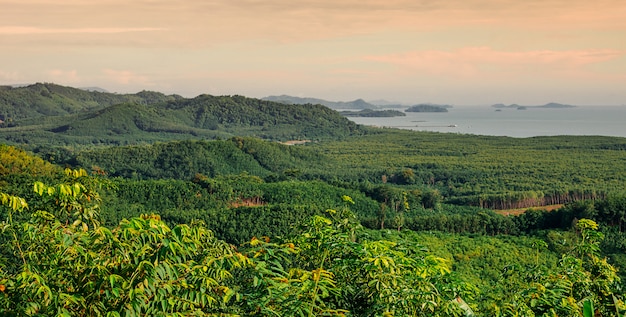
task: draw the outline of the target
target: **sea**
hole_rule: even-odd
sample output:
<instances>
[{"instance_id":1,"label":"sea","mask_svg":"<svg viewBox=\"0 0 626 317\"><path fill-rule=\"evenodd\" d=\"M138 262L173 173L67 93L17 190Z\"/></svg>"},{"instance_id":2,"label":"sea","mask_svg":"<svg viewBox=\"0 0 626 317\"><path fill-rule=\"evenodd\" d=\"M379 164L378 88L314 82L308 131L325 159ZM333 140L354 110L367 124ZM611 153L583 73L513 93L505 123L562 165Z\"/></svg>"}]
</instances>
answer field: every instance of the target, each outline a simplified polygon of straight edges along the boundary
<instances>
[{"instance_id":1,"label":"sea","mask_svg":"<svg viewBox=\"0 0 626 317\"><path fill-rule=\"evenodd\" d=\"M448 112L406 112L406 117L347 117L358 124L380 127L396 128L422 131L497 136L506 136L518 138L541 136L572 135L592 135L626 137L626 105L623 106L579 106L572 108L543 108L527 107L524 111L513 108L496 109L490 106L456 106L448 109ZM397 108L393 110L405 111Z\"/></svg>"}]
</instances>

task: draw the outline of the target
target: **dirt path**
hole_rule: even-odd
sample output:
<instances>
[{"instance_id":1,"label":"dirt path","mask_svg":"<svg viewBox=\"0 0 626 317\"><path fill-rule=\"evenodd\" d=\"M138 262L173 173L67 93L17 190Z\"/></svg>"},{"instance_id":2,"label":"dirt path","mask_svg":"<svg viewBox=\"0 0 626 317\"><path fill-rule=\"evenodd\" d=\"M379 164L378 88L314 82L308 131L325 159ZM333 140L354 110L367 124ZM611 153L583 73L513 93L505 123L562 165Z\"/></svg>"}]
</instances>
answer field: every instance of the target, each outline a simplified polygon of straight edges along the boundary
<instances>
[{"instance_id":1,"label":"dirt path","mask_svg":"<svg viewBox=\"0 0 626 317\"><path fill-rule=\"evenodd\" d=\"M496 213L507 216L512 215L518 215L523 213L530 209L535 210L545 210L550 211L564 207L562 206L564 205L561 204L557 205L549 205L543 206L531 207L516 209L498 210L494 210Z\"/></svg>"}]
</instances>

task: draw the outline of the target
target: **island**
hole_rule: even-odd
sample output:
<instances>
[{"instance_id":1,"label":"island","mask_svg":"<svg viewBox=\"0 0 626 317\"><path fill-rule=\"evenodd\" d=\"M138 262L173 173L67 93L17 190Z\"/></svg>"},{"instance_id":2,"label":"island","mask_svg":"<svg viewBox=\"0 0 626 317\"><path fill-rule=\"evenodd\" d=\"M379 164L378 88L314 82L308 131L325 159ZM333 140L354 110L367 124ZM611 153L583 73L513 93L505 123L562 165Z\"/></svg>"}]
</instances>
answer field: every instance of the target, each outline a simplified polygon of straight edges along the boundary
<instances>
[{"instance_id":1,"label":"island","mask_svg":"<svg viewBox=\"0 0 626 317\"><path fill-rule=\"evenodd\" d=\"M360 111L340 111L339 113L344 116L349 117L389 117L406 116L406 114L400 111L394 110L380 110L364 109Z\"/></svg>"},{"instance_id":2,"label":"island","mask_svg":"<svg viewBox=\"0 0 626 317\"><path fill-rule=\"evenodd\" d=\"M577 106L570 105L551 102L543 105L533 106L523 106L516 104L506 105L501 103L492 105L492 107L499 109L507 109L507 108L520 110L524 110L532 108L537 108L541 109L542 108L554 109L569 108L573 108Z\"/></svg>"},{"instance_id":3,"label":"island","mask_svg":"<svg viewBox=\"0 0 626 317\"><path fill-rule=\"evenodd\" d=\"M405 112L448 112L448 108L452 107L448 105L443 105L423 104L420 104L412 106L405 110Z\"/></svg>"}]
</instances>

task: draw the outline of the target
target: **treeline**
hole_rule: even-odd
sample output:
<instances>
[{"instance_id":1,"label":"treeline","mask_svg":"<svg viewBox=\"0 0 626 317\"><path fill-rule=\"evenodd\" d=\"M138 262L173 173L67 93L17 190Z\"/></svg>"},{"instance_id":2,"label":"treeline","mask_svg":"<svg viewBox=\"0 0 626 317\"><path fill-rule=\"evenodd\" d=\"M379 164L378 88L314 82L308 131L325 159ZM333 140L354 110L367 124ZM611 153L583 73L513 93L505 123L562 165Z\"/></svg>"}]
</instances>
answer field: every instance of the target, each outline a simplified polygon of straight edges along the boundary
<instances>
[{"instance_id":1,"label":"treeline","mask_svg":"<svg viewBox=\"0 0 626 317\"><path fill-rule=\"evenodd\" d=\"M172 225L189 223L195 220L201 220L221 239L237 245L247 241L254 236L272 235L281 236L288 236L296 233L300 224L314 215L320 215L342 203L342 196L350 195L353 199L359 217L371 217L376 214L379 207L377 202L357 191L336 187L317 181L287 181L268 183L257 177L245 175L213 178L198 175L193 182L170 180L112 180L112 189L106 192L107 205L102 206L102 215L108 225L118 223L121 219L134 217L147 213L158 213L164 221Z\"/></svg>"},{"instance_id":2,"label":"treeline","mask_svg":"<svg viewBox=\"0 0 626 317\"><path fill-rule=\"evenodd\" d=\"M245 173L274 180L319 178L336 164L324 155L307 147L289 146L274 142L263 141L253 138L234 137L226 140L204 141L185 141L162 143L151 145L102 148L72 152L57 148L44 147L37 149L37 153L43 157L61 164L89 169L96 168L103 171L110 177L120 177L132 179L169 179L190 180L198 173L211 177Z\"/></svg>"},{"instance_id":3,"label":"treeline","mask_svg":"<svg viewBox=\"0 0 626 317\"><path fill-rule=\"evenodd\" d=\"M109 214L120 216L111 218L112 224L124 217L152 211L163 212L167 210L211 210L218 208L252 207L267 208L286 200L297 201L302 192L318 193L314 198L300 204L318 212L328 208L323 197L341 197L340 192L350 192L353 197L367 197L371 203L359 217L367 227L478 233L483 234L515 234L539 227L514 224L511 220L483 209L527 208L556 203L560 204L585 200L600 201L623 192L619 186L607 187L614 184L613 179L622 179L619 164L610 170L597 159L587 161L586 178L595 175L608 181L606 190L572 189L562 189L558 185L567 180L554 178L550 190L512 191L498 183L471 184L474 165L467 161L463 172L453 178L465 187L485 188L486 193L463 196L449 196L454 186L450 177L450 186L441 186L440 181L425 179L424 185L419 175L431 173L435 175L449 165L451 177L461 167L447 164L444 156L430 156L437 159L432 171L419 171L406 169L373 177L359 176L368 171L376 175L376 170L351 168L353 163L334 153L336 142L303 146L289 146L252 138L233 138L219 141L183 141L141 146L115 147L67 153L56 148L39 152L43 156L65 165L88 168L105 175L122 187L122 194L137 193L138 197L131 196L111 200L120 202L118 210ZM534 173L517 178L519 183L537 181L536 187L544 187L542 175ZM586 138L581 138L580 143L570 142L568 149L576 149L579 157L585 157ZM586 214L586 217L611 227L616 224ZM604 156L619 155L621 151L601 150ZM369 156L362 156L361 166L369 166ZM537 166L546 165L540 159L526 164ZM321 189L327 185L336 192L332 194ZM580 171L568 170L567 178ZM482 172L477 172L477 178L487 179ZM544 169L544 173L554 175L555 171ZM387 148L391 151L396 151L392 142ZM505 150L500 150L497 157L505 156ZM31 179L26 176L21 176L23 183ZM368 152L375 152L375 147L367 147ZM524 147L531 151L533 142ZM488 194L499 189L501 194ZM542 143L535 145L543 147L551 145ZM299 185L305 188L294 192ZM231 242L236 238L223 237ZM281 190L272 189L273 183ZM347 150L363 149L359 146ZM5 147L16 153L15 148ZM434 148L433 153L443 150ZM387 161L394 160L393 154ZM480 207L475 209L462 206ZM557 170L565 166L555 166Z\"/></svg>"},{"instance_id":4,"label":"treeline","mask_svg":"<svg viewBox=\"0 0 626 317\"><path fill-rule=\"evenodd\" d=\"M608 163L626 160L626 139L613 137L581 136L540 137L523 139L438 133L402 131L379 128L378 132L343 141L327 142L317 145L326 156L342 164L343 175L336 176L341 179L361 179L376 183L386 182L406 186L426 186L438 189L447 203L478 206L497 209L524 208L539 205L564 203L581 199L605 198L608 193L623 191L626 180L626 165Z\"/></svg>"},{"instance_id":5,"label":"treeline","mask_svg":"<svg viewBox=\"0 0 626 317\"><path fill-rule=\"evenodd\" d=\"M572 202L584 200L592 200L605 199L607 192L598 192L592 189L574 189L556 189L545 192L538 191L511 192L500 194L484 194L451 198L447 201L452 204L476 206L484 208L500 210L529 208L531 207L553 205L560 205Z\"/></svg>"},{"instance_id":6,"label":"treeline","mask_svg":"<svg viewBox=\"0 0 626 317\"><path fill-rule=\"evenodd\" d=\"M592 201L579 201L566 204L564 207L553 211L537 210L530 210L522 214L515 218L519 225L521 231L528 232L533 230L552 229L567 229L578 219L586 218L591 219L606 227L615 229L620 232L626 232L626 193L609 195L604 199Z\"/></svg>"},{"instance_id":7,"label":"treeline","mask_svg":"<svg viewBox=\"0 0 626 317\"><path fill-rule=\"evenodd\" d=\"M601 199L613 192L623 191L626 180L626 166L606 163L626 159L625 142L623 138L599 137L555 137L520 139L414 132L370 130L370 134L339 141L310 142L303 146L287 146L254 138L235 137L217 141L181 141L139 146L114 147L83 150L72 150L68 148L41 146L36 149L37 153L47 159L63 165L89 169L96 167L114 176L137 179L171 178L189 180L198 172L210 177L247 172L268 181L295 179L303 180L318 179L352 188L374 185L387 184L429 192L436 189L445 203L476 206L493 209L515 209L558 204L587 199Z\"/></svg>"}]
</instances>

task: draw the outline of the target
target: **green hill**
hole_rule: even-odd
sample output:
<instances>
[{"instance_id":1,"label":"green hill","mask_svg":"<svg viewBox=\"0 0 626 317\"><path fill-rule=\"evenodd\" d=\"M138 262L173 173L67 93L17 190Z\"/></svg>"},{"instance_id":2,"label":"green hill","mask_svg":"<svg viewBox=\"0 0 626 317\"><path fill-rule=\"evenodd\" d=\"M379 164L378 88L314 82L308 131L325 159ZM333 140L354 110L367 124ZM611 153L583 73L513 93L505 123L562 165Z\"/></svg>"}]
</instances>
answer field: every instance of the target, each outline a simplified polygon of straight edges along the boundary
<instances>
[{"instance_id":1,"label":"green hill","mask_svg":"<svg viewBox=\"0 0 626 317\"><path fill-rule=\"evenodd\" d=\"M175 95L167 96L161 93L144 91L134 94L117 94L95 91L90 91L48 83L38 83L28 86L15 88L7 86L0 86L0 120L9 123L25 119L32 118L73 114L117 104L130 102L144 104L150 104L183 98Z\"/></svg>"},{"instance_id":2,"label":"green hill","mask_svg":"<svg viewBox=\"0 0 626 317\"><path fill-rule=\"evenodd\" d=\"M117 145L149 143L172 140L228 138L234 136L252 136L273 140L306 140L333 139L361 133L361 128L338 113L321 105L290 105L240 96L220 96L202 95L190 99L151 92L142 92L132 95L117 95L98 92L88 92L73 88L44 84L38 84L23 88L6 88L0 93L5 113L6 122L0 123L0 142L33 146L50 145ZM22 104L13 109L7 105Z\"/></svg>"}]
</instances>

